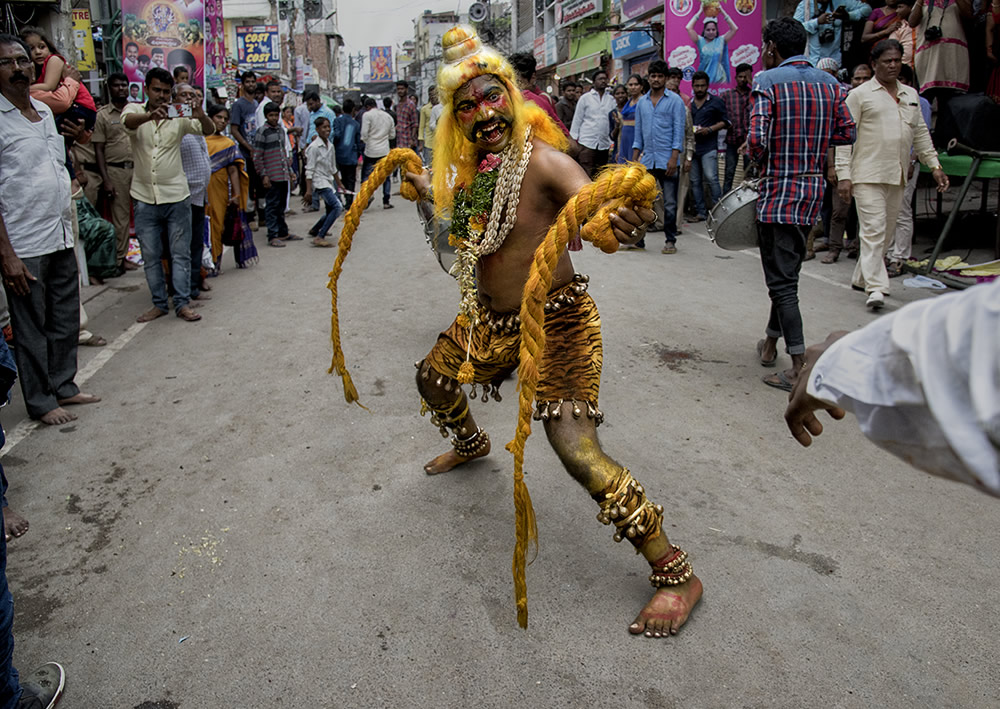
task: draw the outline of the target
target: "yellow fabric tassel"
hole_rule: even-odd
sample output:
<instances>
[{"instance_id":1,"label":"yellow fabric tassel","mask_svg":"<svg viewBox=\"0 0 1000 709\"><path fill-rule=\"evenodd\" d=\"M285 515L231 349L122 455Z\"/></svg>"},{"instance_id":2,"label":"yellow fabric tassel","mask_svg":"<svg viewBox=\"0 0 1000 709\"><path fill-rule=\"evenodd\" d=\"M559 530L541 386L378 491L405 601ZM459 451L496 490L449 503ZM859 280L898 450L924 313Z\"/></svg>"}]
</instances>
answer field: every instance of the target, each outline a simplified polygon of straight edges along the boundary
<instances>
[{"instance_id":1,"label":"yellow fabric tassel","mask_svg":"<svg viewBox=\"0 0 1000 709\"><path fill-rule=\"evenodd\" d=\"M616 251L619 245L611 230L609 214L620 206L651 208L656 194L656 181L639 163L630 163L626 166L604 170L594 182L586 185L565 204L536 251L523 292L520 314L521 322L520 362L518 373L519 389L519 411L515 438L506 447L514 456L514 492L516 531L513 570L518 621L522 628L527 627L526 550L530 542L537 544L537 528L529 494L525 485L523 465L525 445L531 430L532 407L538 383L538 366L545 348L544 304L551 287L556 266L572 235L580 233L581 237L609 253Z\"/></svg>"},{"instance_id":2,"label":"yellow fabric tassel","mask_svg":"<svg viewBox=\"0 0 1000 709\"><path fill-rule=\"evenodd\" d=\"M363 408L367 408L360 404L357 390L348 371L341 343L338 306L338 281L343 269L343 263L350 251L354 235L359 225L361 216L375 190L399 167L419 175L423 172L421 159L410 149L397 148L392 150L384 159L379 162L368 179L362 184L353 202L344 219L344 225L339 242L339 249L327 286L331 293L332 312L331 317L331 338L333 349L332 361L327 373L339 373L343 382L345 400L349 403L357 403ZM400 185L400 193L406 200L415 201L418 197L415 187L411 183L404 181Z\"/></svg>"},{"instance_id":3,"label":"yellow fabric tassel","mask_svg":"<svg viewBox=\"0 0 1000 709\"><path fill-rule=\"evenodd\" d=\"M467 360L468 361L463 362L459 369L457 376L457 381L462 384L469 384L474 382L474 367L471 362Z\"/></svg>"},{"instance_id":4,"label":"yellow fabric tassel","mask_svg":"<svg viewBox=\"0 0 1000 709\"><path fill-rule=\"evenodd\" d=\"M456 321L460 328L469 328L471 324L468 316L463 313L457 316Z\"/></svg>"}]
</instances>

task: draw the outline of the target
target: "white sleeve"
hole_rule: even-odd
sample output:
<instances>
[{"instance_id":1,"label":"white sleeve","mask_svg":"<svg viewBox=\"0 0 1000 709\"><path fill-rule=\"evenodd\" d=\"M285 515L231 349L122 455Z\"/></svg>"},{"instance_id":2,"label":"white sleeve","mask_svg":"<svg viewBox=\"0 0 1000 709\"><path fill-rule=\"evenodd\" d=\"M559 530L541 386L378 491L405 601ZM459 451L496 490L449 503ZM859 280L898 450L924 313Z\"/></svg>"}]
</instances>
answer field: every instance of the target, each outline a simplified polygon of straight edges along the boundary
<instances>
[{"instance_id":1,"label":"white sleeve","mask_svg":"<svg viewBox=\"0 0 1000 709\"><path fill-rule=\"evenodd\" d=\"M815 364L807 387L810 394L854 413L864 434L876 444L914 466L932 474L963 482L1000 497L1000 280L964 291L922 300L882 318L834 343Z\"/></svg>"}]
</instances>

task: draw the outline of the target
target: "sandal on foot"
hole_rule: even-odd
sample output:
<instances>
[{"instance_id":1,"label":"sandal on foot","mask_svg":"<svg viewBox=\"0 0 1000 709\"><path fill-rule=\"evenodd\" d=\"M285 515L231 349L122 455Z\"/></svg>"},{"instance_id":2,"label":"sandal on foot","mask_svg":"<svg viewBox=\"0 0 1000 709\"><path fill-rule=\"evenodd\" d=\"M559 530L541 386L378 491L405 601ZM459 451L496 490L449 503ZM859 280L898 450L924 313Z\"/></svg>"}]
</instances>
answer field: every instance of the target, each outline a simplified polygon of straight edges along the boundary
<instances>
[{"instance_id":1,"label":"sandal on foot","mask_svg":"<svg viewBox=\"0 0 1000 709\"><path fill-rule=\"evenodd\" d=\"M79 341L78 345L82 346L101 347L107 345L107 340L100 335L92 334L88 338Z\"/></svg>"},{"instance_id":2,"label":"sandal on foot","mask_svg":"<svg viewBox=\"0 0 1000 709\"><path fill-rule=\"evenodd\" d=\"M768 375L762 378L762 382L769 386L780 389L784 391L791 392L795 383L788 379L783 370L778 372Z\"/></svg>"},{"instance_id":3,"label":"sandal on foot","mask_svg":"<svg viewBox=\"0 0 1000 709\"><path fill-rule=\"evenodd\" d=\"M840 253L840 249L829 249L825 256L821 259L821 263L829 265L830 264L836 263L839 257Z\"/></svg>"},{"instance_id":4,"label":"sandal on foot","mask_svg":"<svg viewBox=\"0 0 1000 709\"><path fill-rule=\"evenodd\" d=\"M757 344L756 349L757 354L760 364L765 367L774 367L776 363L777 353L769 360L765 360L762 354L766 341L765 339L761 339Z\"/></svg>"},{"instance_id":5,"label":"sandal on foot","mask_svg":"<svg viewBox=\"0 0 1000 709\"><path fill-rule=\"evenodd\" d=\"M201 320L202 316L194 311L188 306L184 306L177 310L176 316L188 322L195 322Z\"/></svg>"},{"instance_id":6,"label":"sandal on foot","mask_svg":"<svg viewBox=\"0 0 1000 709\"><path fill-rule=\"evenodd\" d=\"M290 234L283 237L284 242L285 241L299 241L303 240L303 237L302 237L295 235Z\"/></svg>"},{"instance_id":7,"label":"sandal on foot","mask_svg":"<svg viewBox=\"0 0 1000 709\"><path fill-rule=\"evenodd\" d=\"M281 239L275 238L268 240L268 246L272 247L281 248L285 248L285 243Z\"/></svg>"},{"instance_id":8,"label":"sandal on foot","mask_svg":"<svg viewBox=\"0 0 1000 709\"><path fill-rule=\"evenodd\" d=\"M903 275L904 271L903 265L898 262L891 262L887 267L887 273L889 278L895 278Z\"/></svg>"}]
</instances>

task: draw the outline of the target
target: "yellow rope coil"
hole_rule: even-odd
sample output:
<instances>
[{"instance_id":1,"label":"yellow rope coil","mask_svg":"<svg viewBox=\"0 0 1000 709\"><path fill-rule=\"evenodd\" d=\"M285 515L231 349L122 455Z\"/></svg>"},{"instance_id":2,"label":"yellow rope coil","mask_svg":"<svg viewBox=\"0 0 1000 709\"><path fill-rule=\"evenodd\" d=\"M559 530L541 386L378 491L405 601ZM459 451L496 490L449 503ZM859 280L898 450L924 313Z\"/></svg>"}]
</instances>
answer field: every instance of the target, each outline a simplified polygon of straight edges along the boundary
<instances>
[{"instance_id":1,"label":"yellow rope coil","mask_svg":"<svg viewBox=\"0 0 1000 709\"><path fill-rule=\"evenodd\" d=\"M351 248L354 235L359 225L361 215L366 208L373 194L381 185L398 167L419 175L423 172L422 161L412 149L396 148L378 163L369 177L360 187L344 219L344 224L339 242L339 249L333 268L329 274L329 281L327 287L331 292L332 311L331 320L331 338L333 349L332 361L328 373L335 372L341 376L343 383L345 400L349 403L357 402L361 406L358 393L347 368L341 342L338 307L338 281L343 269L343 264ZM403 198L415 202L419 197L414 186L406 180L400 182L400 193Z\"/></svg>"},{"instance_id":2,"label":"yellow rope coil","mask_svg":"<svg viewBox=\"0 0 1000 709\"><path fill-rule=\"evenodd\" d=\"M656 181L641 164L631 163L625 167L608 169L600 174L594 182L585 186L565 204L536 251L523 292L520 312L521 328L519 379L519 410L515 438L505 447L514 455L514 489L516 541L512 566L519 626L527 628L527 595L525 574L527 545L531 542L537 543L537 526L529 494L524 479L523 461L526 442L531 432L532 407L538 383L538 364L545 349L544 304L552 285L554 271L569 241L578 231L583 239L589 241L606 253L616 252L619 243L612 233L609 214L622 206L651 208L656 195Z\"/></svg>"}]
</instances>

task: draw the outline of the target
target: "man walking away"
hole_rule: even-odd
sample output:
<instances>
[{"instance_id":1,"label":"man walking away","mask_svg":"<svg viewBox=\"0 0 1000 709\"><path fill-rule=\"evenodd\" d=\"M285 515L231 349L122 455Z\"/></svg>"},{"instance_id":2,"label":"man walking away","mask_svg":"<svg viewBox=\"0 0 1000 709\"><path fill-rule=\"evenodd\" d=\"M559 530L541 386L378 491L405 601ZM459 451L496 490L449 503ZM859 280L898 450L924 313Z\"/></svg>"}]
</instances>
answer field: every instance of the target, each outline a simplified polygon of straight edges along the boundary
<instances>
[{"instance_id":1,"label":"man walking away","mask_svg":"<svg viewBox=\"0 0 1000 709\"><path fill-rule=\"evenodd\" d=\"M607 164L609 151L611 144L609 115L617 107L612 92L607 91L608 73L600 68L593 75L593 88L580 98L577 103L569 135L580 144L578 162L592 179L600 168Z\"/></svg>"},{"instance_id":2,"label":"man walking away","mask_svg":"<svg viewBox=\"0 0 1000 709\"><path fill-rule=\"evenodd\" d=\"M169 246L171 278L174 291L174 305L177 316L189 322L201 320L201 316L189 307L191 279L191 224L190 193L181 158L180 144L184 135L208 136L214 132L214 125L198 102L189 103L193 117L170 117L168 111L173 83L171 73L154 66L146 75L147 104L129 104L123 111L122 120L130 139L135 163L131 192L135 202L135 227L141 248L146 279L152 296L153 308L138 317L137 322L146 322L165 315L169 311L167 290L161 258L163 254L162 233L166 231Z\"/></svg>"},{"instance_id":3,"label":"man walking away","mask_svg":"<svg viewBox=\"0 0 1000 709\"><path fill-rule=\"evenodd\" d=\"M837 188L843 202L848 203L853 195L856 202L859 220L860 255L852 276L852 288L868 293L866 305L873 310L880 310L889 291L889 279L884 260L890 237L894 232L910 165L911 147L915 149L920 161L932 168L938 191L943 193L950 183L941 167L928 130L923 119L916 90L898 81L902 58L902 46L897 40L889 39L876 43L871 54L875 77L849 93L846 102L857 125L857 142L852 146L841 146L836 149Z\"/></svg>"},{"instance_id":4,"label":"man walking away","mask_svg":"<svg viewBox=\"0 0 1000 709\"><path fill-rule=\"evenodd\" d=\"M365 100L366 111L361 120L361 139L364 144L364 157L362 177L362 181L367 180L378 162L390 152L390 140L396 138L395 123L389 114L378 108L375 99L370 97ZM383 209L389 209L394 208L390 201L390 181L386 180L383 184Z\"/></svg>"},{"instance_id":5,"label":"man walking away","mask_svg":"<svg viewBox=\"0 0 1000 709\"><path fill-rule=\"evenodd\" d=\"M332 132L332 139L335 147L336 159L336 166L345 191L344 198L344 206L349 209L352 203L356 186L358 163L361 153L360 125L354 117L355 107L353 100L345 99L343 106L343 113L334 120Z\"/></svg>"},{"instance_id":6,"label":"man walking away","mask_svg":"<svg viewBox=\"0 0 1000 709\"><path fill-rule=\"evenodd\" d=\"M757 344L757 356L762 366L774 366L777 358L777 339L783 337L793 366L763 378L765 384L788 391L794 386L804 363L805 343L798 301L798 278L806 247L806 232L816 221L822 204L824 159L829 145L849 145L855 141L855 126L845 102L847 93L835 78L811 65L804 53L808 36L799 21L785 17L768 22L763 33L763 61L767 71L757 75L753 88L748 144L752 161L765 162L756 210L761 260L771 302L770 313L763 340Z\"/></svg>"},{"instance_id":7,"label":"man walking away","mask_svg":"<svg viewBox=\"0 0 1000 709\"><path fill-rule=\"evenodd\" d=\"M678 160L684 146L685 122L685 108L681 99L674 93L665 90L667 66L663 60L655 60L650 64L648 72L650 91L638 100L635 115L635 137L632 149L632 161L640 161L656 179L662 196L664 211L663 221L666 241L662 254L676 254L676 223L678 168ZM641 241L636 244L641 247L645 245Z\"/></svg>"},{"instance_id":8,"label":"man walking away","mask_svg":"<svg viewBox=\"0 0 1000 709\"><path fill-rule=\"evenodd\" d=\"M691 188L695 201L697 216L688 220L694 222L704 221L707 217L707 206L705 201L703 182L708 181L713 206L722 197L718 177L718 132L728 126L725 105L721 99L708 93L709 79L707 72L698 71L694 75L692 81L693 96L690 107L695 141L695 151L691 171Z\"/></svg>"},{"instance_id":9,"label":"man walking away","mask_svg":"<svg viewBox=\"0 0 1000 709\"><path fill-rule=\"evenodd\" d=\"M268 236L268 245L274 247L285 247L284 240L297 241L303 238L290 234L285 219L289 182L293 180L290 162L285 146L285 136L279 127L280 119L280 107L271 101L264 108L266 124L258 129L254 145L254 159L257 164L263 186L266 191L266 220Z\"/></svg>"}]
</instances>

